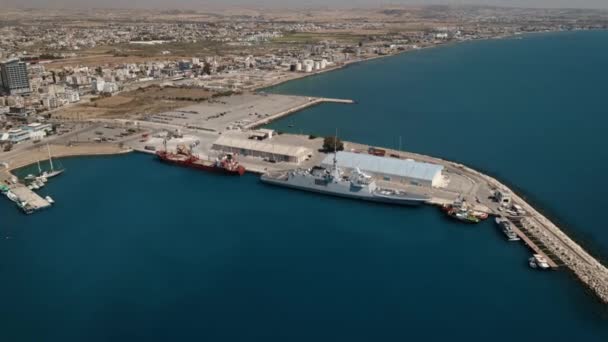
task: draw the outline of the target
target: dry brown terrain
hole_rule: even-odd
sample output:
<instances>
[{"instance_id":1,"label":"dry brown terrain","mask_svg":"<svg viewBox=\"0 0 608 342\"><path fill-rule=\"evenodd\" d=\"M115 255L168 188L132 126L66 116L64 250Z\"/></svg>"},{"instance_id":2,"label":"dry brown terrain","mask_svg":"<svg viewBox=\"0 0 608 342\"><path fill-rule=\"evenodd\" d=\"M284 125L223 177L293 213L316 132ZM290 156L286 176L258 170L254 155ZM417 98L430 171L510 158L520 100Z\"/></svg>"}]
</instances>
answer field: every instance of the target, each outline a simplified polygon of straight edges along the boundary
<instances>
[{"instance_id":1,"label":"dry brown terrain","mask_svg":"<svg viewBox=\"0 0 608 342\"><path fill-rule=\"evenodd\" d=\"M205 90L198 88L180 88L151 86L151 87L136 90L122 93L111 97L100 98L90 102L81 104L61 110L53 114L54 118L66 120L80 120L94 118L121 118L134 117L145 114L150 114L159 113L190 105L195 102L201 101L210 97L211 93Z\"/></svg>"}]
</instances>

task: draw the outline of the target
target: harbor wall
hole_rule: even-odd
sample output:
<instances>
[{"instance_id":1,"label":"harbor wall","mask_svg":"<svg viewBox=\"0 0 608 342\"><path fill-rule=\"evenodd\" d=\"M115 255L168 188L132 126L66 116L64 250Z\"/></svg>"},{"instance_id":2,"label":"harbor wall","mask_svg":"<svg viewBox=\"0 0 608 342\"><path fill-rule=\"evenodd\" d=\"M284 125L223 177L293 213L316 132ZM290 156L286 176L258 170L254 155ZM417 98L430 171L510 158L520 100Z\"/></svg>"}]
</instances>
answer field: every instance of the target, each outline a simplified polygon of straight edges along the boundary
<instances>
[{"instance_id":1,"label":"harbor wall","mask_svg":"<svg viewBox=\"0 0 608 342\"><path fill-rule=\"evenodd\" d=\"M90 143L80 143L67 146L65 145L50 145L51 152L53 158L61 158L81 156L91 156L112 155L128 153L132 151L131 149L122 147L118 144ZM10 179L12 171L35 163L40 160L48 160L48 152L46 146L39 146L38 148L25 150L11 158L2 160L8 163L8 167L0 172L0 180Z\"/></svg>"}]
</instances>

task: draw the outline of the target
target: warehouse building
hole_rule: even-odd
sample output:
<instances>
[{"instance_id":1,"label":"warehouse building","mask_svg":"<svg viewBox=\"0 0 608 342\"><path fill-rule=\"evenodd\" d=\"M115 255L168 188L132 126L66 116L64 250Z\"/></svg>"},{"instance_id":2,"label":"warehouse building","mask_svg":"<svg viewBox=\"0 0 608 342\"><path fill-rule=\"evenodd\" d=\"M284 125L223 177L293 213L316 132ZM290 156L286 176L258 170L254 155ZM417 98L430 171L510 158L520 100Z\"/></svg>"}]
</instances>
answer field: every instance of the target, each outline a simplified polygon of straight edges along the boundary
<instances>
[{"instance_id":1,"label":"warehouse building","mask_svg":"<svg viewBox=\"0 0 608 342\"><path fill-rule=\"evenodd\" d=\"M336 157L338 167L346 172L350 172L356 168L378 179L415 185L419 186L436 187L440 186L442 182L442 174L443 166L434 164L419 162L409 159L401 159L375 156L373 155L340 151ZM330 154L322 161L322 166L330 168L333 164L334 154Z\"/></svg>"},{"instance_id":2,"label":"warehouse building","mask_svg":"<svg viewBox=\"0 0 608 342\"><path fill-rule=\"evenodd\" d=\"M257 157L270 161L281 162L288 162L298 164L307 159L313 153L309 148L272 143L268 141L262 141L232 136L223 135L213 143L212 149L226 153L233 153L244 156Z\"/></svg>"}]
</instances>

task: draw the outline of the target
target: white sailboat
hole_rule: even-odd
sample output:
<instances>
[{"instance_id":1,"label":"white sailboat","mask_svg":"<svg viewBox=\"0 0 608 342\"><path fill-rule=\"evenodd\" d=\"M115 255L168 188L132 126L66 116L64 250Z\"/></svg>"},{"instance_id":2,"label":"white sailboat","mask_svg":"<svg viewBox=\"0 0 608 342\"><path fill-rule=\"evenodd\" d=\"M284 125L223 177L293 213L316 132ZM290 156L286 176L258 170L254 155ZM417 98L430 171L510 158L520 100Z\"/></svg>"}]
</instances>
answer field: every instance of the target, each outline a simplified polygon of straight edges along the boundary
<instances>
[{"instance_id":1,"label":"white sailboat","mask_svg":"<svg viewBox=\"0 0 608 342\"><path fill-rule=\"evenodd\" d=\"M55 170L54 167L51 154L49 145L47 143L47 148L49 157L49 161L51 169L50 172L46 171L45 171L40 175L43 177L48 179L59 175L64 172L64 169Z\"/></svg>"},{"instance_id":2,"label":"white sailboat","mask_svg":"<svg viewBox=\"0 0 608 342\"><path fill-rule=\"evenodd\" d=\"M40 179L40 178L44 178L42 182L46 182L46 178L42 177L41 175L43 174L41 169L40 162L41 161L37 160L38 172L38 176L32 174L28 174L24 179L27 181L29 181L33 182Z\"/></svg>"}]
</instances>

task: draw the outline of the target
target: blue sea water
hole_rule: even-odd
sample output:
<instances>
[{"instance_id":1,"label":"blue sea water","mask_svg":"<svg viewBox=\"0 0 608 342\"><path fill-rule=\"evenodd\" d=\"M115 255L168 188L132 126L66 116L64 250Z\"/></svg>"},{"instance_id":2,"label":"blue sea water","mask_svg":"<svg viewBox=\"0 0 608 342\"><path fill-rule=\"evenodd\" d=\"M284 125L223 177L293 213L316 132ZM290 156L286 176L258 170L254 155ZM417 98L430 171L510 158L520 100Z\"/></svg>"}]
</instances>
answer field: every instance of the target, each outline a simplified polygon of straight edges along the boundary
<instances>
[{"instance_id":1,"label":"blue sea water","mask_svg":"<svg viewBox=\"0 0 608 342\"><path fill-rule=\"evenodd\" d=\"M327 104L315 107L272 123L270 127L283 131L332 136L337 128L342 139L397 148L400 136L403 149L461 162L493 175L517 188L578 238L591 247L594 253L608 259L608 230L604 222L608 188L608 150L605 135L608 124L608 108L606 104L608 71L608 30L534 34L516 38L472 42L407 53L396 57L376 60L278 86L272 92L355 99L358 105Z\"/></svg>"},{"instance_id":2,"label":"blue sea water","mask_svg":"<svg viewBox=\"0 0 608 342\"><path fill-rule=\"evenodd\" d=\"M568 272L532 272L525 264L530 252L521 244L508 243L490 221L471 227L447 220L432 207L404 208L351 201L265 186L253 174L238 178L219 176L162 164L149 155L136 154L111 157L70 158L62 161L68 172L50 182L42 192L56 198L56 207L30 216L21 215L7 199L0 202L0 341L273 341L534 340L608 341L608 317L605 310ZM344 138L382 145L395 144L391 137L403 136L404 148L459 160L491 171L522 188L545 207L557 212L573 231L591 236L597 246L606 246L605 233L586 207L585 198L603 201L601 176L594 184L584 172L601 173L606 152L598 144L591 151L583 150L602 131L601 100L587 93L607 70L562 72L562 79L581 79L578 83L561 82L584 104L569 121L557 109L569 109L562 93L553 99L563 105L543 104L542 80L523 64L549 67L563 57L562 44L587 51L582 56L605 54L608 32L587 32L532 36L521 40L488 41L428 50L354 66L340 71L284 85L275 91L355 98L361 103L351 106L320 106L272 124L276 127L320 134L330 133L338 126ZM533 99L516 87L496 85L506 75L538 89ZM499 67L486 76L486 63L499 57ZM580 64L602 66L603 58L589 57ZM485 86L468 84L487 76ZM570 194L564 198L551 196L551 192Z\"/></svg>"}]
</instances>

